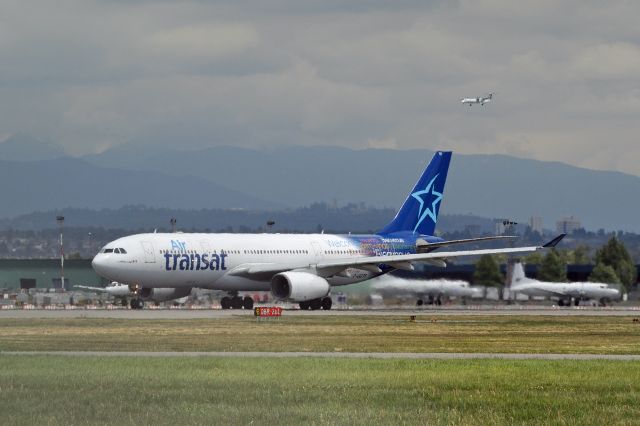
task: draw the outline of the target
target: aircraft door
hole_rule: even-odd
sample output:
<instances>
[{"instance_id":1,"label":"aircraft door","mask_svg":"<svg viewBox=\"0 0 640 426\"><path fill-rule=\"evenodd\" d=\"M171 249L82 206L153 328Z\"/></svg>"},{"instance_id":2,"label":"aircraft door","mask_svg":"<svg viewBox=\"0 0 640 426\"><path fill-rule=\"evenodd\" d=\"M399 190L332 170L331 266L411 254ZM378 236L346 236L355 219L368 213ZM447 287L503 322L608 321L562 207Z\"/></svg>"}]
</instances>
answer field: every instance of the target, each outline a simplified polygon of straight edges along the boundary
<instances>
[{"instance_id":1,"label":"aircraft door","mask_svg":"<svg viewBox=\"0 0 640 426\"><path fill-rule=\"evenodd\" d=\"M316 260L320 260L322 256L322 251L320 246L318 242L311 242L312 249L314 253L315 257Z\"/></svg>"},{"instance_id":2,"label":"aircraft door","mask_svg":"<svg viewBox=\"0 0 640 426\"><path fill-rule=\"evenodd\" d=\"M155 263L156 261L155 257L155 253L153 245L150 241L142 241L141 244L143 248L145 259L145 263Z\"/></svg>"},{"instance_id":3,"label":"aircraft door","mask_svg":"<svg viewBox=\"0 0 640 426\"><path fill-rule=\"evenodd\" d=\"M203 240L203 241L200 242L201 247L204 253L212 253L210 245L208 241Z\"/></svg>"}]
</instances>

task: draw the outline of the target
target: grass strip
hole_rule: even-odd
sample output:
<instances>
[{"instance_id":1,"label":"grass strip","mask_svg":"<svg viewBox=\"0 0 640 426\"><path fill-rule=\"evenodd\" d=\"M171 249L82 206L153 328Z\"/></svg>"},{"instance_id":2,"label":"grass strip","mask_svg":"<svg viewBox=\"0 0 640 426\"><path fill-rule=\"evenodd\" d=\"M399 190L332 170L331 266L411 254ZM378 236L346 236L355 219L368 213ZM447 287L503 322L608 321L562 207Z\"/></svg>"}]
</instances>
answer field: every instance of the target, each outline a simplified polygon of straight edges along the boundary
<instances>
[{"instance_id":1,"label":"grass strip","mask_svg":"<svg viewBox=\"0 0 640 426\"><path fill-rule=\"evenodd\" d=\"M630 424L640 419L640 363L623 361L459 360L283 359L195 358L131 358L35 356L24 357L0 355L0 410L4 424L338 424Z\"/></svg>"},{"instance_id":2,"label":"grass strip","mask_svg":"<svg viewBox=\"0 0 640 426\"><path fill-rule=\"evenodd\" d=\"M455 352L640 354L640 324L625 317L473 316L442 316L432 315L418 316L415 322L409 322L409 315L401 317L359 316L305 317L295 316L260 322L246 316L212 319L162 320L99 319L93 318L59 319L0 319L0 351L252 351L367 352Z\"/></svg>"}]
</instances>

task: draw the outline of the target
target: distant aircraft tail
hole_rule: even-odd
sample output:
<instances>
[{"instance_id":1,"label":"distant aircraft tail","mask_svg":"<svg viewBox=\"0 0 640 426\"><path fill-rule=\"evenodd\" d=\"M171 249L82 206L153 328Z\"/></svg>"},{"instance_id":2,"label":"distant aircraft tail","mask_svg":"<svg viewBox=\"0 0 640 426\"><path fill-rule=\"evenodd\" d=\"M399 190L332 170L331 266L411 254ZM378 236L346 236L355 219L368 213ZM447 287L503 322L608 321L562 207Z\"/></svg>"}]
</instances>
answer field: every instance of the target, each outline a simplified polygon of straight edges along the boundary
<instances>
[{"instance_id":1,"label":"distant aircraft tail","mask_svg":"<svg viewBox=\"0 0 640 426\"><path fill-rule=\"evenodd\" d=\"M443 196L446 179L452 152L448 151L437 151L434 156L393 220L381 230L379 234L389 234L406 231L424 235L434 235L439 209Z\"/></svg>"},{"instance_id":2,"label":"distant aircraft tail","mask_svg":"<svg viewBox=\"0 0 640 426\"><path fill-rule=\"evenodd\" d=\"M513 269L511 278L511 282L509 283L509 287L525 282L527 279L524 271L524 267L522 263L518 262L513 265Z\"/></svg>"}]
</instances>

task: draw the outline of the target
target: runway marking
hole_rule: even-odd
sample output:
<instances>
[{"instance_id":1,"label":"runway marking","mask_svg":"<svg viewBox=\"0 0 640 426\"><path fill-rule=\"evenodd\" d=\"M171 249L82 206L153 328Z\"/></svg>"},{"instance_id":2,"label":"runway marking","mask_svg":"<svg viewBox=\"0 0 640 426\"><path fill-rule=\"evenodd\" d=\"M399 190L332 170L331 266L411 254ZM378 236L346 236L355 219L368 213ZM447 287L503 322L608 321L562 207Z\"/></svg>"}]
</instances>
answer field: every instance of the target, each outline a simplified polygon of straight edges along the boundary
<instances>
[{"instance_id":1,"label":"runway marking","mask_svg":"<svg viewBox=\"0 0 640 426\"><path fill-rule=\"evenodd\" d=\"M124 351L120 352L98 351L0 351L0 355L15 356L32 356L45 355L77 357L204 357L277 358L300 358L304 357L325 358L389 359L440 359L444 360L461 359L493 359L516 360L601 360L624 361L640 361L640 355L583 354L513 353L416 353L348 352L144 352Z\"/></svg>"}]
</instances>

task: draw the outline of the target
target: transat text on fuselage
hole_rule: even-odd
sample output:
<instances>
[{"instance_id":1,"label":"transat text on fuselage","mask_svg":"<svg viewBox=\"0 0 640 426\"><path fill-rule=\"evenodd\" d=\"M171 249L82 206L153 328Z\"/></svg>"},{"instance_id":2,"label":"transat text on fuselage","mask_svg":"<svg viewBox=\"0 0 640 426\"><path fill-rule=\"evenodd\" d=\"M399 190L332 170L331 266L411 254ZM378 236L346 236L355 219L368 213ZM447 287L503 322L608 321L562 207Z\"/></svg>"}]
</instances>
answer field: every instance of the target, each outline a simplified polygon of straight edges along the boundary
<instances>
[{"instance_id":1,"label":"transat text on fuselage","mask_svg":"<svg viewBox=\"0 0 640 426\"><path fill-rule=\"evenodd\" d=\"M225 265L225 261L229 254L223 252L219 253L199 253L195 252L189 253L185 253L187 250L185 242L175 240L171 240L171 250L164 253L166 271L174 271L178 270L182 271L205 270L227 270L227 266ZM181 253L174 253L178 251Z\"/></svg>"}]
</instances>

